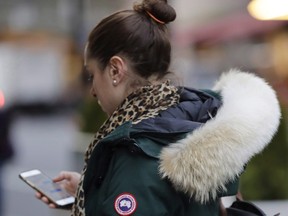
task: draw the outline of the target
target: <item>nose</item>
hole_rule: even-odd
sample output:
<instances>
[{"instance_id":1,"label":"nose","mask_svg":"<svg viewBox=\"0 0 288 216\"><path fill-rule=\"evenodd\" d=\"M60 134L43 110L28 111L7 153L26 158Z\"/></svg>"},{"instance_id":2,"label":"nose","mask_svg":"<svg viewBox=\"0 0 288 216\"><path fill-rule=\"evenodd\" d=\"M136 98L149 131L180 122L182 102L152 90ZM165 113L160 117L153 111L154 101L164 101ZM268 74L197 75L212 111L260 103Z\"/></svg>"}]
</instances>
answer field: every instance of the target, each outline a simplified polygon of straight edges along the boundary
<instances>
[{"instance_id":1,"label":"nose","mask_svg":"<svg viewBox=\"0 0 288 216\"><path fill-rule=\"evenodd\" d=\"M97 96L95 92L93 87L91 87L90 92L90 93L93 97L97 98Z\"/></svg>"}]
</instances>

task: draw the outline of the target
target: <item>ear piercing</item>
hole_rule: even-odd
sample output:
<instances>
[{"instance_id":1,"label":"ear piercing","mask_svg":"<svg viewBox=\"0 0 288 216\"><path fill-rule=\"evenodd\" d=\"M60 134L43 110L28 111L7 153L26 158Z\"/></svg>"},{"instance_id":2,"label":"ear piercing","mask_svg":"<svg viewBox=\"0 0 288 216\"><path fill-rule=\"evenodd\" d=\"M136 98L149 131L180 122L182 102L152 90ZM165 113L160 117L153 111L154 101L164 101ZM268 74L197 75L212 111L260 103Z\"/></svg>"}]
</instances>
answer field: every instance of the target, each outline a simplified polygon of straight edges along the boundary
<instances>
[{"instance_id":1,"label":"ear piercing","mask_svg":"<svg viewBox=\"0 0 288 216\"><path fill-rule=\"evenodd\" d=\"M114 78L113 82L113 86L116 86L117 84L117 82Z\"/></svg>"}]
</instances>

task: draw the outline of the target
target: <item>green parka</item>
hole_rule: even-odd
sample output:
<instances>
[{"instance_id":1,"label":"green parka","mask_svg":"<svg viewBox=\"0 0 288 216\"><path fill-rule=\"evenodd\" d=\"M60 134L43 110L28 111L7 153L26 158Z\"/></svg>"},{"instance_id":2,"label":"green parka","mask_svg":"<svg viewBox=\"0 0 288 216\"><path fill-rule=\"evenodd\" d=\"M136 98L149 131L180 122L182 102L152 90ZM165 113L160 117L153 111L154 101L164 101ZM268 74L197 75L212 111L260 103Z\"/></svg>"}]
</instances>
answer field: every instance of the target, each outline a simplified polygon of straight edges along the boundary
<instances>
[{"instance_id":1,"label":"green parka","mask_svg":"<svg viewBox=\"0 0 288 216\"><path fill-rule=\"evenodd\" d=\"M141 122L135 125L127 122L119 127L101 141L95 148L89 160L83 186L85 193L85 211L87 216L103 216L124 215L147 216L219 216L219 200L221 196L236 195L238 188L238 178L250 158L263 149L270 140L278 127L280 114L277 100L273 91L262 79L249 74L233 71L221 78L213 90L220 93L222 100L207 92L183 88L179 105L162 112L159 116ZM260 107L265 105L269 111L261 111ZM257 89L256 93L251 91L252 87ZM267 98L260 99L264 93Z\"/></svg>"}]
</instances>

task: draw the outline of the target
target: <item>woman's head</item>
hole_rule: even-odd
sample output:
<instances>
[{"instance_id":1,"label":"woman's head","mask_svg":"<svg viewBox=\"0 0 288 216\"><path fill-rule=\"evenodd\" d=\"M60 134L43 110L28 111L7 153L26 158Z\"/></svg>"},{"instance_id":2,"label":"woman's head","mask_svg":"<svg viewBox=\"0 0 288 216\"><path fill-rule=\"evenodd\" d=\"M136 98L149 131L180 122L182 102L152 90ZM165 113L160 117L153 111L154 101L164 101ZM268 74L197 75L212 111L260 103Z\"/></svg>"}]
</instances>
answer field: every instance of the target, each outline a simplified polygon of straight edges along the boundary
<instances>
[{"instance_id":1,"label":"woman's head","mask_svg":"<svg viewBox=\"0 0 288 216\"><path fill-rule=\"evenodd\" d=\"M118 12L111 15L102 20L92 31L89 35L86 52L86 61L92 60L97 61L98 70L103 72L110 68L110 74L117 73L122 67L124 75L134 77L125 83L133 86L133 80L150 81L152 76L156 80L160 80L167 74L170 63L171 53L171 47L166 26L165 24L171 22L176 18L176 14L173 8L167 4L166 0L145 0L141 4L134 5L134 10L127 10ZM121 80L116 80L116 84L121 82ZM99 93L97 91L97 98ZM120 64L121 68L118 68Z\"/></svg>"}]
</instances>

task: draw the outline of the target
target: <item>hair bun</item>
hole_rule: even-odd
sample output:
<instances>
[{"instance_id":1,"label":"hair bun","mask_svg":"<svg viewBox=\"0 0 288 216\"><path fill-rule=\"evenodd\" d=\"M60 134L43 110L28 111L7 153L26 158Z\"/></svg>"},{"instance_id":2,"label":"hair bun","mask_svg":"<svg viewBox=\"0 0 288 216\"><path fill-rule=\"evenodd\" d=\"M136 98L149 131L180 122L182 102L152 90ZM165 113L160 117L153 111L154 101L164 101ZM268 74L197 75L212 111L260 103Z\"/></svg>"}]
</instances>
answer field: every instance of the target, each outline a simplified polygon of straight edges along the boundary
<instances>
[{"instance_id":1,"label":"hair bun","mask_svg":"<svg viewBox=\"0 0 288 216\"><path fill-rule=\"evenodd\" d=\"M158 20L162 21L160 22L168 23L174 21L176 18L176 13L173 7L171 7L168 3L167 5L167 0L143 0L143 2L139 4L134 6L134 10L142 13L147 12L151 14Z\"/></svg>"}]
</instances>

